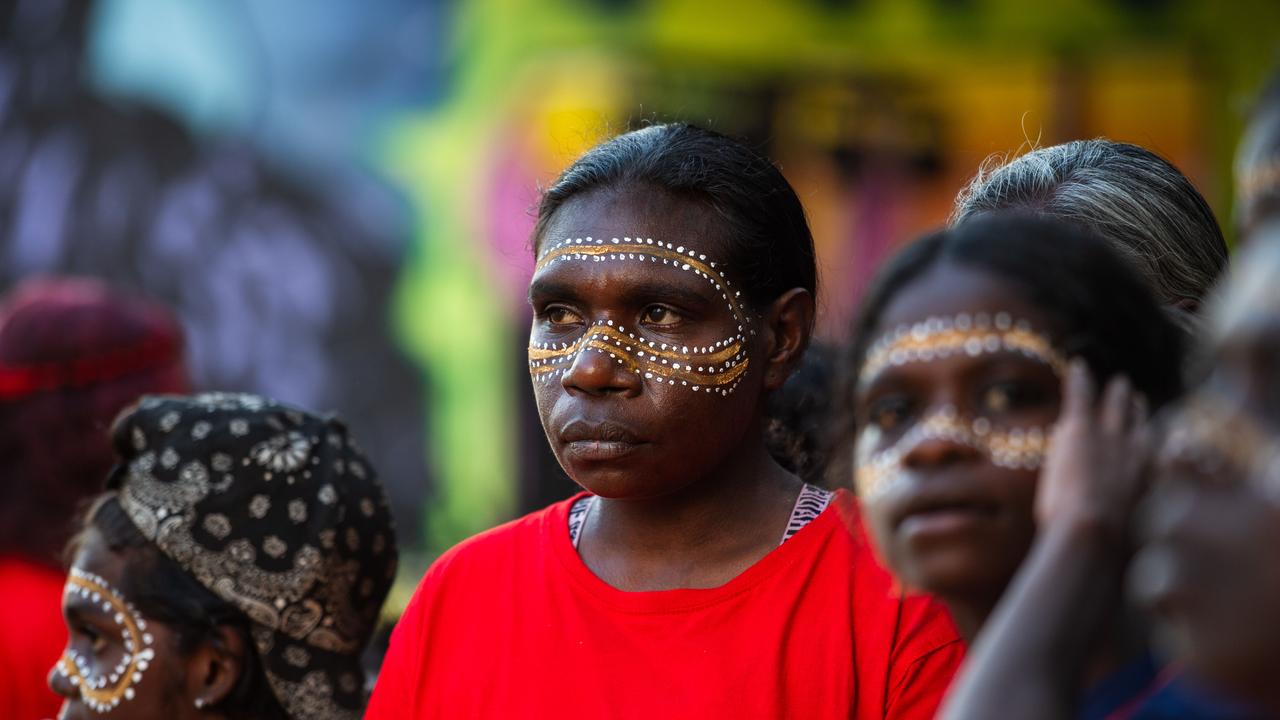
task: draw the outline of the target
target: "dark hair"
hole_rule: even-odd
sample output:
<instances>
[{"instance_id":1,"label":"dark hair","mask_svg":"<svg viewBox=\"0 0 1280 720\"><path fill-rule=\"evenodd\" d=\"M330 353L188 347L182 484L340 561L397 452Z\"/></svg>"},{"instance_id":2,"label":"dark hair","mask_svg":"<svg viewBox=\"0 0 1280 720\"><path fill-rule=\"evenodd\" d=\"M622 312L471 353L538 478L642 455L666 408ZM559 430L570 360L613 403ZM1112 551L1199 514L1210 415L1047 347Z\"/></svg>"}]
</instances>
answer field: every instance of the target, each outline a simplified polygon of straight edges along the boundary
<instances>
[{"instance_id":1,"label":"dark hair","mask_svg":"<svg viewBox=\"0 0 1280 720\"><path fill-rule=\"evenodd\" d=\"M771 454L784 468L810 483L825 487L831 427L829 422L838 376L836 364L838 358L834 348L827 345L812 345L806 351L797 369L778 390L770 396L768 404L768 424L766 428L766 442Z\"/></svg>"},{"instance_id":2,"label":"dark hair","mask_svg":"<svg viewBox=\"0 0 1280 720\"><path fill-rule=\"evenodd\" d=\"M1044 311L1056 325L1051 330L1062 353L1083 358L1100 384L1117 374L1125 374L1155 409L1179 396L1183 385L1181 370L1186 336L1161 308L1140 276L1103 240L1081 228L1040 217L1015 214L989 214L926 236L897 253L879 272L856 318L844 368L844 405L852 400L856 375L871 344L881 331L880 316L898 293L935 266L947 261L990 273L1020 289L1028 301ZM846 413L844 439L852 437L851 413Z\"/></svg>"},{"instance_id":3,"label":"dark hair","mask_svg":"<svg viewBox=\"0 0 1280 720\"><path fill-rule=\"evenodd\" d=\"M233 689L216 707L232 717L253 718L260 720L290 720L271 688L250 633L250 620L245 614L202 585L142 535L121 505L117 493L112 491L99 496L85 514L84 529L72 539L67 549L68 558L72 556L83 542L86 532L91 528L99 532L110 550L126 557L130 569L120 581L120 590L145 617L163 623L176 633L181 654L188 655L205 643L221 644L218 630L228 626L241 636L245 651L241 675Z\"/></svg>"},{"instance_id":4,"label":"dark hair","mask_svg":"<svg viewBox=\"0 0 1280 720\"><path fill-rule=\"evenodd\" d=\"M800 199L778 169L770 161L745 144L714 131L683 123L653 125L623 134L590 149L565 170L542 195L532 241L535 252L555 212L573 197L600 189L648 188L705 205L717 211L725 225L732 256L725 259L734 281L758 310L791 288L802 287L817 296L817 273L813 240Z\"/></svg>"},{"instance_id":5,"label":"dark hair","mask_svg":"<svg viewBox=\"0 0 1280 720\"><path fill-rule=\"evenodd\" d=\"M1207 202L1186 176L1165 159L1138 145L1095 138L1039 148L1005 163L999 156L986 162L966 188L958 195L951 221L954 225L984 212L1023 210L1083 226L1107 241L1142 274L1160 302L1171 305L1185 299L1203 302L1227 265L1228 250L1219 225Z\"/></svg>"}]
</instances>

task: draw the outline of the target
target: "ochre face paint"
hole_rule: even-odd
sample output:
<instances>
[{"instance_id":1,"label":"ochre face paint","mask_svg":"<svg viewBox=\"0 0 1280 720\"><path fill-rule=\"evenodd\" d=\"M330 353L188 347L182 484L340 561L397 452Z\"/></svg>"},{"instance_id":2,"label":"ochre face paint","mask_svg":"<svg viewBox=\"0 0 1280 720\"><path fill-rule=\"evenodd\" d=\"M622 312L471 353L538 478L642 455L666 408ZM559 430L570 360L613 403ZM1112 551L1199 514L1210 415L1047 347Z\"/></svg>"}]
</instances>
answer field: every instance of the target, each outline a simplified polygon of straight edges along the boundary
<instances>
[{"instance_id":1,"label":"ochre face paint","mask_svg":"<svg viewBox=\"0 0 1280 720\"><path fill-rule=\"evenodd\" d=\"M134 686L141 681L143 674L154 660L153 638L146 630L146 622L133 606L129 603L101 577L72 567L64 591L89 601L109 615L121 629L123 656L109 672L100 672L94 669L89 661L73 649L69 648L54 668L79 690L82 701L90 708L99 713L109 713L123 701L134 699L135 693Z\"/></svg>"},{"instance_id":2,"label":"ochre face paint","mask_svg":"<svg viewBox=\"0 0 1280 720\"><path fill-rule=\"evenodd\" d=\"M580 354L593 351L607 354L619 365L649 381L728 396L736 387L749 365L745 350L747 337L753 334L750 315L741 305L740 292L734 289L714 261L690 248L647 238L595 238L568 238L551 246L539 259L535 269L540 270L556 262L620 262L661 263L685 272L690 272L710 283L725 302L737 329L729 335L706 346L688 346L646 339L611 320L591 324L578 339L571 342L531 342L529 348L529 370L534 379L545 382L555 379L569 369Z\"/></svg>"},{"instance_id":3,"label":"ochre face paint","mask_svg":"<svg viewBox=\"0 0 1280 720\"><path fill-rule=\"evenodd\" d=\"M570 343L534 343L529 346L529 369L535 380L548 381L562 375L582 352L596 351L611 356L616 363L648 380L726 395L735 389L748 364L742 341L735 337L702 347L679 346L642 339L620 327L614 327L612 321L592 325L578 340Z\"/></svg>"},{"instance_id":4,"label":"ochre face paint","mask_svg":"<svg viewBox=\"0 0 1280 720\"><path fill-rule=\"evenodd\" d=\"M963 353L972 357L1003 352L1017 353L1046 363L1061 377L1065 374L1066 360L1054 347L1048 337L1034 330L1028 322L1011 318L1009 314L1001 312L993 316L986 313L959 314L951 318L934 317L909 325L902 325L883 335L870 346L858 377L859 387L865 387L889 367L936 360Z\"/></svg>"},{"instance_id":5,"label":"ochre face paint","mask_svg":"<svg viewBox=\"0 0 1280 720\"><path fill-rule=\"evenodd\" d=\"M1165 452L1170 459L1189 463L1205 479L1219 483L1253 482L1263 494L1280 506L1280 442L1254 419L1238 412L1231 412L1209 396L1197 394L1185 403L1171 419L1171 427L1165 443Z\"/></svg>"},{"instance_id":6,"label":"ochre face paint","mask_svg":"<svg viewBox=\"0 0 1280 720\"><path fill-rule=\"evenodd\" d=\"M942 440L967 446L983 454L993 466L1011 469L1036 470L1041 466L1049 449L1051 428L1041 426L1005 428L994 428L988 419L980 417L972 419L961 416L954 407L946 406L913 426L890 447L876 451L883 435L878 427L869 427L861 431L855 453L855 485L860 499L870 501L892 489L905 474L903 460L920 444L933 440Z\"/></svg>"}]
</instances>

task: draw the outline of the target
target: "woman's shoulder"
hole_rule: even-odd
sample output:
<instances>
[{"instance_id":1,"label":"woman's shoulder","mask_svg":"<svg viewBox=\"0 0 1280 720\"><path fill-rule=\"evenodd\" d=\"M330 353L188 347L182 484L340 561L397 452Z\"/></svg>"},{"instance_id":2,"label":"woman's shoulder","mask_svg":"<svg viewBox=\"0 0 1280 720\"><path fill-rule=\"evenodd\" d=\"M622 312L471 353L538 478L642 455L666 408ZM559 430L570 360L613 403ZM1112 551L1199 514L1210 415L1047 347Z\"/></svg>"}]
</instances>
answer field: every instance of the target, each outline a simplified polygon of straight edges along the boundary
<instances>
[{"instance_id":1,"label":"woman's shoulder","mask_svg":"<svg viewBox=\"0 0 1280 720\"><path fill-rule=\"evenodd\" d=\"M491 574L512 563L522 562L531 555L548 554L552 551L553 534L557 528L567 534L567 517L571 505L584 494L579 494L477 534L460 542L439 556L432 564L423 579L423 585L435 579L467 572L473 568Z\"/></svg>"}]
</instances>

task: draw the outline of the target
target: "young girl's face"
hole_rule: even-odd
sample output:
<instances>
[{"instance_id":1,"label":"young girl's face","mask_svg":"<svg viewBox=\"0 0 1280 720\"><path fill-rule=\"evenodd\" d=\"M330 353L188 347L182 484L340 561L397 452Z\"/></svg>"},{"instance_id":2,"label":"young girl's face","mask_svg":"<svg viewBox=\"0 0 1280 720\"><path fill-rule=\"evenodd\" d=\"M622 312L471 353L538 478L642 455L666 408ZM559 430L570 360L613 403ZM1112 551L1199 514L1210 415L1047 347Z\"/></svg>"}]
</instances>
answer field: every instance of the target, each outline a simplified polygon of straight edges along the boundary
<instances>
[{"instance_id":1,"label":"young girl's face","mask_svg":"<svg viewBox=\"0 0 1280 720\"><path fill-rule=\"evenodd\" d=\"M69 640L63 656L49 673L50 687L65 699L60 717L68 720L100 717L127 718L176 717L176 708L184 705L179 699L186 664L173 662L179 655L177 637L166 625L143 616L119 587L129 569L126 558L110 550L97 530L90 530L79 547L68 575L62 607Z\"/></svg>"},{"instance_id":2,"label":"young girl's face","mask_svg":"<svg viewBox=\"0 0 1280 720\"><path fill-rule=\"evenodd\" d=\"M761 440L755 424L763 390L762 369L766 362L758 334L760 321L745 305L745 292L735 284L719 216L703 206L644 189L597 191L570 200L558 211L541 238L529 294L534 316L529 339L529 366L541 421L557 459L575 482L605 497L653 497L676 491L721 468Z\"/></svg>"},{"instance_id":3,"label":"young girl's face","mask_svg":"<svg viewBox=\"0 0 1280 720\"><path fill-rule=\"evenodd\" d=\"M855 393L855 484L882 557L901 580L919 590L946 596L993 600L1001 594L1029 548L1034 534L1033 503L1038 473L1059 408L1060 378L1065 362L1050 339L1047 317L1009 284L988 272L943 262L898 291L882 313L876 337L863 361Z\"/></svg>"}]
</instances>

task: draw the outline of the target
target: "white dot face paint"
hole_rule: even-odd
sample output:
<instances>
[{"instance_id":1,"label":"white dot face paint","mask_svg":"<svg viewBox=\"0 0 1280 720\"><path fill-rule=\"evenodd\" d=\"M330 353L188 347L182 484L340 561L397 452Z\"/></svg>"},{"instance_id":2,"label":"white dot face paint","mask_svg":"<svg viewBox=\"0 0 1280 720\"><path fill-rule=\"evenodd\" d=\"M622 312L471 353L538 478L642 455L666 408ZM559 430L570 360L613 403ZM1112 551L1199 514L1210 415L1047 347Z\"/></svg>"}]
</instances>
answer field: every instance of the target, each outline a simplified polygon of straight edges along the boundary
<instances>
[{"instance_id":1,"label":"white dot face paint","mask_svg":"<svg viewBox=\"0 0 1280 720\"><path fill-rule=\"evenodd\" d=\"M947 406L928 416L905 432L894 444L881 450L874 450L881 443L882 433L878 427L869 427L860 434L855 457L855 486L860 498L870 502L890 492L905 475L903 461L918 445L933 440L942 440L967 446L983 454L993 466L1010 469L1038 470L1043 463L1051 440L1051 427L1034 427L994 428L986 418L967 418L960 415L955 408Z\"/></svg>"},{"instance_id":2,"label":"white dot face paint","mask_svg":"<svg viewBox=\"0 0 1280 720\"><path fill-rule=\"evenodd\" d=\"M1065 374L1066 360L1054 347L1048 337L1034 330L1028 322L1014 319L1007 313L1000 312L993 315L988 313L960 314L950 318L934 317L909 325L902 325L883 335L870 346L858 377L858 384L865 387L889 367L943 359L963 352L972 357L1003 352L1016 353L1047 363L1061 377Z\"/></svg>"},{"instance_id":3,"label":"white dot face paint","mask_svg":"<svg viewBox=\"0 0 1280 720\"><path fill-rule=\"evenodd\" d=\"M627 329L610 320L593 323L576 339L568 342L531 342L528 349L530 374L536 382L550 382L563 375L583 352L601 352L648 383L681 387L694 392L704 392L726 396L735 390L749 365L746 350L747 337L754 334L751 315L743 308L740 291L734 289L716 263L694 249L649 238L586 238L566 238L553 245L539 258L535 272L556 263L571 262L583 263L616 262L661 264L693 274L709 283L725 303L736 327L724 337L703 345L677 345L645 337L638 328Z\"/></svg>"},{"instance_id":4,"label":"white dot face paint","mask_svg":"<svg viewBox=\"0 0 1280 720\"><path fill-rule=\"evenodd\" d=\"M1018 426L998 426L987 417L962 415L955 407L945 406L914 422L887 448L883 430L875 424L860 428L854 458L856 491L864 501L873 501L889 493L907 476L903 462L921 444L939 439L971 448L996 467L1019 470L1039 470L1050 446L1052 425ZM917 363L933 363L959 354L975 357L1010 352L1048 365L1059 378L1064 375L1067 361L1046 336L1034 330L1029 323L1002 312L992 313L960 314L949 318L933 317L908 325L901 325L881 336L871 345L858 376L858 387L865 389L890 368Z\"/></svg>"},{"instance_id":5,"label":"white dot face paint","mask_svg":"<svg viewBox=\"0 0 1280 720\"><path fill-rule=\"evenodd\" d=\"M1167 460L1184 463L1194 468L1201 477L1214 484L1252 483L1263 498L1280 507L1280 442L1254 418L1227 408L1207 394L1201 393L1193 396L1169 420L1170 429L1164 444L1163 453Z\"/></svg>"},{"instance_id":6,"label":"white dot face paint","mask_svg":"<svg viewBox=\"0 0 1280 720\"><path fill-rule=\"evenodd\" d=\"M154 660L153 637L147 630L146 622L134 607L102 577L74 567L70 571L63 595L72 595L90 603L111 618L119 629L123 654L115 664L105 669L97 667L97 659L85 657L70 646L55 666L55 670L77 689L84 704L96 713L109 713L125 701L134 699L136 686Z\"/></svg>"}]
</instances>

